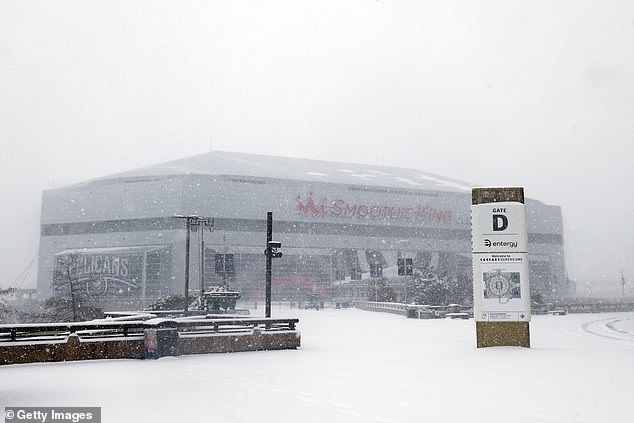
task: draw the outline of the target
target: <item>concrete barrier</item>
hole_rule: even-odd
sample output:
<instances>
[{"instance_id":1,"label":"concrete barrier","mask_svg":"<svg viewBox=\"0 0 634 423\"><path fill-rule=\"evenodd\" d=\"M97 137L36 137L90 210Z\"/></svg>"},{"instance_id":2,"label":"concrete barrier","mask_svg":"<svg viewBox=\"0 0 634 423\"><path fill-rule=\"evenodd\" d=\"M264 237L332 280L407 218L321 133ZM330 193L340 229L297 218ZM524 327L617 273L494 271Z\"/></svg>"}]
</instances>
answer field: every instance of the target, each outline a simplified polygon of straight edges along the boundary
<instances>
[{"instance_id":1,"label":"concrete barrier","mask_svg":"<svg viewBox=\"0 0 634 423\"><path fill-rule=\"evenodd\" d=\"M178 340L177 345L177 355L232 352L249 351L277 350L284 349L296 349L300 347L301 341L299 332L268 332L255 328L251 334L227 334L207 336L201 335L181 335Z\"/></svg>"},{"instance_id":2,"label":"concrete barrier","mask_svg":"<svg viewBox=\"0 0 634 423\"><path fill-rule=\"evenodd\" d=\"M40 362L50 362L103 359L117 359L132 358L137 359L144 358L144 342L143 337L132 337L104 340L92 340L82 341L78 335L70 334L65 341L57 341L42 343L23 341L0 345L0 365Z\"/></svg>"},{"instance_id":3,"label":"concrete barrier","mask_svg":"<svg viewBox=\"0 0 634 423\"><path fill-rule=\"evenodd\" d=\"M25 363L104 359L154 359L166 356L288 349L298 349L301 344L300 334L294 329L298 319L205 319L195 320L145 322L143 332L125 336L112 336L113 325L107 325L108 332L86 331L63 336L52 330L82 329L100 327L104 325L97 323L86 323L36 326L38 325L19 325L15 327L1 327L2 331L12 334L9 341L0 342L0 365ZM129 322L118 329L122 332L128 330ZM49 339L43 336L45 330Z\"/></svg>"}]
</instances>

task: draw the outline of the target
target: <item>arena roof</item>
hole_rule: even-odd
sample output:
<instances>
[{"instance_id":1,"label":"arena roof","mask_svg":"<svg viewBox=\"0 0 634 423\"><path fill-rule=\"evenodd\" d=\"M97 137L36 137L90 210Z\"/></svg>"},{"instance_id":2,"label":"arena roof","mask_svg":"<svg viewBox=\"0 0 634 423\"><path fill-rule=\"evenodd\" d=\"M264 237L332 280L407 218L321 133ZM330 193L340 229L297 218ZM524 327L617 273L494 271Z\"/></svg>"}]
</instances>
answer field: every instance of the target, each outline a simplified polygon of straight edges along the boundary
<instances>
[{"instance_id":1,"label":"arena roof","mask_svg":"<svg viewBox=\"0 0 634 423\"><path fill-rule=\"evenodd\" d=\"M474 185L461 181L413 169L304 159L252 154L216 151L149 166L87 181L89 183L124 180L125 181L136 180L154 177L167 177L177 175L226 175L256 178L267 178L371 186L377 186L404 189L461 192L470 192Z\"/></svg>"}]
</instances>

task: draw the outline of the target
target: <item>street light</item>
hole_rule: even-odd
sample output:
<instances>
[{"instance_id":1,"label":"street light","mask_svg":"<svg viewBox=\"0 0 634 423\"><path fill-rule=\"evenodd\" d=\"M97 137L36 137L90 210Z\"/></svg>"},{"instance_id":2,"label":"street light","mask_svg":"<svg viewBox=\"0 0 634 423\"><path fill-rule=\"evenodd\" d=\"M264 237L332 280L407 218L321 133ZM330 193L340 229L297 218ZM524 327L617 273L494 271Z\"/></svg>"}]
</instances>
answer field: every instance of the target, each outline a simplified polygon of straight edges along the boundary
<instances>
[{"instance_id":1,"label":"street light","mask_svg":"<svg viewBox=\"0 0 634 423\"><path fill-rule=\"evenodd\" d=\"M184 313L187 316L189 304L189 286L190 244L190 236L192 228L195 232L200 225L208 227L211 232L214 224L214 220L215 219L196 215L174 215L173 218L185 219L186 223L186 233L185 256L185 279L184 296L185 300ZM201 296L204 288L204 239L201 232L200 259L200 274Z\"/></svg>"}]
</instances>

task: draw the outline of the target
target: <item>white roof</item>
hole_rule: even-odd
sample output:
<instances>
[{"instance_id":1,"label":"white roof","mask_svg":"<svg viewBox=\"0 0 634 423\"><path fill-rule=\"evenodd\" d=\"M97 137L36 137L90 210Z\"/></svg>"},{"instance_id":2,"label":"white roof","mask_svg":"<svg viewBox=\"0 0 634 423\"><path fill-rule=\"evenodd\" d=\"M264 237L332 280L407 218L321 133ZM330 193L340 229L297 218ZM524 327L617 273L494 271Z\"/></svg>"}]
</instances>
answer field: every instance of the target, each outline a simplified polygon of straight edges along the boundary
<instances>
[{"instance_id":1,"label":"white roof","mask_svg":"<svg viewBox=\"0 0 634 423\"><path fill-rule=\"evenodd\" d=\"M225 175L255 178L266 178L346 184L366 186L406 189L465 192L470 192L475 185L465 182L413 169L303 159L262 155L216 151L180 159L91 180L87 183L99 181L141 179L151 177L165 177L177 175Z\"/></svg>"}]
</instances>

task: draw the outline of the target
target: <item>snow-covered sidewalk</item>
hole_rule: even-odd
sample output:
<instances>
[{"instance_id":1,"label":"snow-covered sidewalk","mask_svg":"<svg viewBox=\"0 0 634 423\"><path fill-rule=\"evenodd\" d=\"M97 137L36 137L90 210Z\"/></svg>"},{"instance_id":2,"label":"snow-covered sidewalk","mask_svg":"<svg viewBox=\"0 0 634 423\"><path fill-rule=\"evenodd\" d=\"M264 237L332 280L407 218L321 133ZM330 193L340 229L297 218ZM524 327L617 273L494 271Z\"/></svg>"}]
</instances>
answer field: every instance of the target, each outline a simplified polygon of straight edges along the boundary
<instances>
[{"instance_id":1,"label":"snow-covered sidewalk","mask_svg":"<svg viewBox=\"0 0 634 423\"><path fill-rule=\"evenodd\" d=\"M103 422L221 422L232 423L303 422L481 422L630 422L634 420L634 403L631 398L631 387L634 380L634 313L554 316L534 316L531 325L532 349L506 347L475 349L475 325L473 320L416 320L394 315L348 309L344 310L273 310L273 317L299 317L303 346L298 350L167 357L155 361L122 360L0 366L0 406L101 406Z\"/></svg>"}]
</instances>

